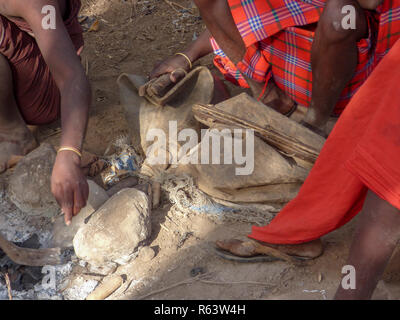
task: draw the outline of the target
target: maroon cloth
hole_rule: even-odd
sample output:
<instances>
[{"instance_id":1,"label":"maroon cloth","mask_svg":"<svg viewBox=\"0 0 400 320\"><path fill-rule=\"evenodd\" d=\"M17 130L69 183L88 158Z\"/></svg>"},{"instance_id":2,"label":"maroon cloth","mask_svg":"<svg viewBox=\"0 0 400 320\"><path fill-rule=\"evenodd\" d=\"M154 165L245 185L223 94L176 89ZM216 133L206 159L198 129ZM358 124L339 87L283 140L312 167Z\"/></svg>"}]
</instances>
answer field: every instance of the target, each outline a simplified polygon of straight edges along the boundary
<instances>
[{"instance_id":1,"label":"maroon cloth","mask_svg":"<svg viewBox=\"0 0 400 320\"><path fill-rule=\"evenodd\" d=\"M31 35L32 31L29 25L24 21L20 19L11 19L0 15L0 53L6 57L10 65L12 72L14 87L14 93L20 111L26 123L32 125L39 125L51 123L60 116L60 109L61 99L59 90L55 82L35 40ZM77 17L81 6L81 0L68 0L69 8L64 23L79 56L83 48L83 32Z\"/></svg>"}]
</instances>

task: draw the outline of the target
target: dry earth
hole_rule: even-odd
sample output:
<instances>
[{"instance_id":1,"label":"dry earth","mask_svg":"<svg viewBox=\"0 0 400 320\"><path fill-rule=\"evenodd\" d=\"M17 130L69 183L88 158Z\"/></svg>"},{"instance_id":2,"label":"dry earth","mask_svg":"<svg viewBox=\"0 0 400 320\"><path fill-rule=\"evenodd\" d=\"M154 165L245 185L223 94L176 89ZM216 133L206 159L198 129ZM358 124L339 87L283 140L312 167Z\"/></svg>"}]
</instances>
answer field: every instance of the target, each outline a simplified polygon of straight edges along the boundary
<instances>
[{"instance_id":1,"label":"dry earth","mask_svg":"<svg viewBox=\"0 0 400 320\"><path fill-rule=\"evenodd\" d=\"M150 262L139 258L131 263L118 269L117 273L127 275L127 280L124 286L109 298L114 299L136 299L142 297L149 299L331 299L341 279L341 268L345 263L354 227L354 222L324 238L325 252L323 256L300 267L293 267L284 262L242 264L224 261L214 255L210 250L213 241L234 236L243 237L250 231L251 225L242 223L216 223L204 216L183 217L169 211L170 204L165 199L162 208L152 213L153 233L150 246L156 250L156 256ZM82 61L87 66L94 96L85 148L89 151L102 155L109 144L121 135L126 135L129 124L125 121L119 101L116 79L122 72L148 74L155 62L181 50L203 29L203 24L195 9L193 14L178 12L165 0L140 0L134 5L136 1L110 0L83 0L82 14L96 17L100 22L100 29L96 32L85 33L86 46ZM376 299L400 299L399 264L396 256L385 276L386 282L381 281L374 295ZM58 123L39 130L39 138L56 144L59 138L57 133ZM206 281L193 280L194 271L207 273ZM188 0L174 0L185 8L193 8L192 2ZM212 68L210 57L201 62Z\"/></svg>"}]
</instances>

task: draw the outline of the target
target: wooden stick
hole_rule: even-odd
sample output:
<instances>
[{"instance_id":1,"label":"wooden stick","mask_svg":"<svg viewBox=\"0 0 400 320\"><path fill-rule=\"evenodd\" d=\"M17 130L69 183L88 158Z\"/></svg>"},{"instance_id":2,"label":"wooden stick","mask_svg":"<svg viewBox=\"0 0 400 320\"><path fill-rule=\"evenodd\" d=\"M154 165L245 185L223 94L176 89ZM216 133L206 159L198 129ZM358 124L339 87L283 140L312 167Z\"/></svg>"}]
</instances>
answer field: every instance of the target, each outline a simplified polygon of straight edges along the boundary
<instances>
[{"instance_id":1,"label":"wooden stick","mask_svg":"<svg viewBox=\"0 0 400 320\"><path fill-rule=\"evenodd\" d=\"M15 155L13 156L8 160L7 165L8 168L11 168L17 165L19 161L23 159L25 157L23 156L17 156Z\"/></svg>"},{"instance_id":2,"label":"wooden stick","mask_svg":"<svg viewBox=\"0 0 400 320\"><path fill-rule=\"evenodd\" d=\"M17 246L0 235L0 247L9 258L14 262L21 265L32 266L58 265L63 263L63 259L62 252L61 248L42 249L38 249L22 248Z\"/></svg>"},{"instance_id":3,"label":"wooden stick","mask_svg":"<svg viewBox=\"0 0 400 320\"><path fill-rule=\"evenodd\" d=\"M285 132L281 132L270 126L265 128L261 127L255 122L250 121L243 119L231 114L229 114L217 109L210 105L205 105L197 104L193 106L193 111L195 119L203 123L211 121L214 123L221 123L225 125L232 125L246 129L253 129L256 135L271 145L288 154L292 154L301 159L311 163L315 162L319 154L320 150L312 146L306 144L300 141L296 137L288 136Z\"/></svg>"},{"instance_id":4,"label":"wooden stick","mask_svg":"<svg viewBox=\"0 0 400 320\"><path fill-rule=\"evenodd\" d=\"M164 0L164 2L168 4L172 9L178 13L182 13L177 9L175 8L177 7L188 12L188 13L193 15L194 14L190 11L192 10L191 8L187 8L179 4L168 0Z\"/></svg>"},{"instance_id":5,"label":"wooden stick","mask_svg":"<svg viewBox=\"0 0 400 320\"><path fill-rule=\"evenodd\" d=\"M13 300L12 296L11 285L9 275L7 271L5 274L4 272L4 276L7 288L9 300Z\"/></svg>"}]
</instances>

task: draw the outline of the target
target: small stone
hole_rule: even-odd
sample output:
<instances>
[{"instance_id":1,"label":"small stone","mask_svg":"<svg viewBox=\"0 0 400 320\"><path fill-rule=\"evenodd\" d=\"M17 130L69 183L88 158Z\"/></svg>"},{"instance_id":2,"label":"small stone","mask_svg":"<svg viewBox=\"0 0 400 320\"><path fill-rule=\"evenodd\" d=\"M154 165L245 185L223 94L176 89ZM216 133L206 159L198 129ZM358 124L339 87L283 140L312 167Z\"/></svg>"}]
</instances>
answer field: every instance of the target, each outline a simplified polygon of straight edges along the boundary
<instances>
[{"instance_id":1,"label":"small stone","mask_svg":"<svg viewBox=\"0 0 400 320\"><path fill-rule=\"evenodd\" d=\"M128 256L135 252L151 235L150 208L150 204L148 196L142 192L136 189L131 188L122 190L109 199L103 206L92 215L88 223L81 227L73 239L73 243L76 255L81 259L86 261L93 265L102 265L108 262L113 262L123 257Z\"/></svg>"},{"instance_id":2,"label":"small stone","mask_svg":"<svg viewBox=\"0 0 400 320\"><path fill-rule=\"evenodd\" d=\"M323 276L321 272L319 272L318 275L318 283L321 283L323 279Z\"/></svg>"},{"instance_id":3,"label":"small stone","mask_svg":"<svg viewBox=\"0 0 400 320\"><path fill-rule=\"evenodd\" d=\"M59 207L54 197L51 192L51 176L56 157L56 153L53 147L47 143L43 143L36 149L23 158L17 165L13 173L10 178L8 188L8 193L11 200L19 209L28 215L34 216L53 217L59 213Z\"/></svg>"},{"instance_id":4,"label":"small stone","mask_svg":"<svg viewBox=\"0 0 400 320\"><path fill-rule=\"evenodd\" d=\"M84 268L86 268L87 264L87 262L80 260L79 259L78 265Z\"/></svg>"},{"instance_id":5,"label":"small stone","mask_svg":"<svg viewBox=\"0 0 400 320\"><path fill-rule=\"evenodd\" d=\"M76 255L77 254L73 254L71 257L71 262L74 263L79 263L79 261L80 261Z\"/></svg>"},{"instance_id":6,"label":"small stone","mask_svg":"<svg viewBox=\"0 0 400 320\"><path fill-rule=\"evenodd\" d=\"M156 254L153 248L146 246L148 247L144 247L140 250L138 258L139 259L144 262L148 262L152 260L155 256Z\"/></svg>"},{"instance_id":7,"label":"small stone","mask_svg":"<svg viewBox=\"0 0 400 320\"><path fill-rule=\"evenodd\" d=\"M65 223L63 215L57 217L55 222L53 228L52 246L64 248L73 246L73 239L76 234L81 226L82 226L87 222L88 218L92 214L104 204L109 198L105 190L92 181L88 179L89 191L89 195L86 207L82 209L80 213L77 216L73 217L71 224L68 227Z\"/></svg>"}]
</instances>

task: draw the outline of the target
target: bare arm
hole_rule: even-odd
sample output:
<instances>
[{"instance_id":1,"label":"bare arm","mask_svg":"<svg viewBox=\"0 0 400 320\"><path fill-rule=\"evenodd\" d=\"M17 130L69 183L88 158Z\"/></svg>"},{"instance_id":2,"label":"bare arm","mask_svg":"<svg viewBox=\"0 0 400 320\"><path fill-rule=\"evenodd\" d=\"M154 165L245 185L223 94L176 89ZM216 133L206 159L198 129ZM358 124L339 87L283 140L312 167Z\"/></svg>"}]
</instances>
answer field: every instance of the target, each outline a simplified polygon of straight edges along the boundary
<instances>
[{"instance_id":1,"label":"bare arm","mask_svg":"<svg viewBox=\"0 0 400 320\"><path fill-rule=\"evenodd\" d=\"M13 0L7 1L9 14L23 18L31 27L38 45L43 56L61 93L61 112L62 130L61 145L81 149L86 129L88 117L88 110L91 99L90 86L63 21L57 0ZM88 193L88 188L86 180L80 168L80 157L76 154L68 151L59 153L53 170L52 183L52 190L66 217L66 222L70 221L73 215L77 214L86 204ZM42 20L45 16L42 12L42 8L47 5L52 5L56 10L56 29L45 29L42 25Z\"/></svg>"},{"instance_id":2,"label":"bare arm","mask_svg":"<svg viewBox=\"0 0 400 320\"><path fill-rule=\"evenodd\" d=\"M189 47L182 53L185 53L191 60L193 62L213 52L213 49L211 45L210 40L211 35L207 28L205 31L203 31L199 37L189 45Z\"/></svg>"}]
</instances>

